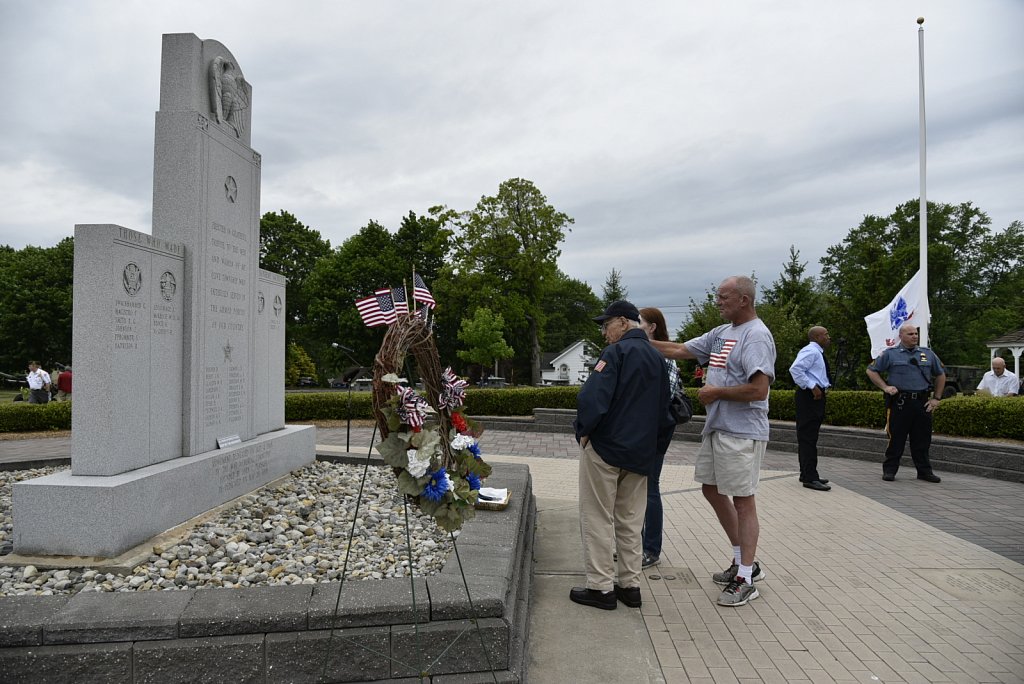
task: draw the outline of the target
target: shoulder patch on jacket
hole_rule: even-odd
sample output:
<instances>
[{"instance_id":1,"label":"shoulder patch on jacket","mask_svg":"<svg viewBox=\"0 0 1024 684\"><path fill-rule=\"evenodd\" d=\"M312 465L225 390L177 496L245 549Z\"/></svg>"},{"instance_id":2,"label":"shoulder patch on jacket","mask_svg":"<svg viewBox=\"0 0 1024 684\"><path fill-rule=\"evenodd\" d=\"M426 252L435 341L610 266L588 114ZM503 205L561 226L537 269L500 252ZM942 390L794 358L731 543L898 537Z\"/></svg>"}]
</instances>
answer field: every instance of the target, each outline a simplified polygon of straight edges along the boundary
<instances>
[{"instance_id":1,"label":"shoulder patch on jacket","mask_svg":"<svg viewBox=\"0 0 1024 684\"><path fill-rule=\"evenodd\" d=\"M602 360L598 361L594 368L595 372L602 372L606 365L606 361L602 359Z\"/></svg>"}]
</instances>

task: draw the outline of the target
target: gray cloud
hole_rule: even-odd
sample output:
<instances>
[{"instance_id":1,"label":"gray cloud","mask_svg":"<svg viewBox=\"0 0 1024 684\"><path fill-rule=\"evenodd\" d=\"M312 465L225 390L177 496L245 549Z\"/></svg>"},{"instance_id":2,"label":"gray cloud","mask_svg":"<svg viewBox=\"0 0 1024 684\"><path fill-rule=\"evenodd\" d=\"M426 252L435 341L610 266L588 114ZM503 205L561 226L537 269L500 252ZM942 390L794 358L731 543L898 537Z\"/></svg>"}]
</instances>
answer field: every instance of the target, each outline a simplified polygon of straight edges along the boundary
<instances>
[{"instance_id":1,"label":"gray cloud","mask_svg":"<svg viewBox=\"0 0 1024 684\"><path fill-rule=\"evenodd\" d=\"M756 272L764 285L776 278L793 244L815 274L820 257L866 214L884 214L918 194L917 14L925 14L929 129L929 198L945 202L972 201L990 214L997 230L1024 216L1019 188L1024 186L1024 56L1017 33L1024 20L1024 5L1013 0L829 3L800 0L766 7L753 1L703 5L662 0L635 7L613 2L430 3L141 3L66 1L0 4L0 57L7 68L0 84L0 185L7 202L0 223L0 244L54 244L79 222L111 222L149 231L154 112L158 107L161 33L189 32L227 44L254 87L252 144L263 154L262 211L288 210L338 244L372 219L394 228L403 214L440 204L466 210L510 176L529 178L576 223L563 248L560 267L598 290L612 268L619 268L636 302L670 307L669 325L677 325L688 301L728 274Z\"/></svg>"}]
</instances>

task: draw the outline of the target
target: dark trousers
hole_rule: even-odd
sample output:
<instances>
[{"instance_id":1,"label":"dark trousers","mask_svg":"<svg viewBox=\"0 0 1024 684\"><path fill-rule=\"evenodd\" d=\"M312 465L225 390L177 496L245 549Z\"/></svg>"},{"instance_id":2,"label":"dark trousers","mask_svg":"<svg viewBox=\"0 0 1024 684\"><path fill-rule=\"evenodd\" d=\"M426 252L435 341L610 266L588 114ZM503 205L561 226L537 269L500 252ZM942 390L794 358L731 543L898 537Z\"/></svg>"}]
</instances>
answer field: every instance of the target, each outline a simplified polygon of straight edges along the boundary
<instances>
[{"instance_id":1,"label":"dark trousers","mask_svg":"<svg viewBox=\"0 0 1024 684\"><path fill-rule=\"evenodd\" d=\"M663 523L663 508L660 491L660 476L665 458L659 457L647 480L647 505L642 534L642 548L644 552L654 556L660 556L662 547Z\"/></svg>"},{"instance_id":2,"label":"dark trousers","mask_svg":"<svg viewBox=\"0 0 1024 684\"><path fill-rule=\"evenodd\" d=\"M798 444L798 453L801 482L812 482L820 479L817 469L817 443L825 412L825 394L819 399L815 399L812 391L798 388L795 395L796 411L796 425Z\"/></svg>"},{"instance_id":3,"label":"dark trousers","mask_svg":"<svg viewBox=\"0 0 1024 684\"><path fill-rule=\"evenodd\" d=\"M46 389L42 388L37 390L30 390L29 401L30 404L45 404L49 402L50 394Z\"/></svg>"},{"instance_id":4,"label":"dark trousers","mask_svg":"<svg viewBox=\"0 0 1024 684\"><path fill-rule=\"evenodd\" d=\"M910 441L911 455L918 474L932 474L932 468L930 464L929 453L932 431L932 414L925 410L926 398L912 398L899 395L888 399L886 432L890 437L883 464L883 474L894 474L898 471L908 435Z\"/></svg>"}]
</instances>

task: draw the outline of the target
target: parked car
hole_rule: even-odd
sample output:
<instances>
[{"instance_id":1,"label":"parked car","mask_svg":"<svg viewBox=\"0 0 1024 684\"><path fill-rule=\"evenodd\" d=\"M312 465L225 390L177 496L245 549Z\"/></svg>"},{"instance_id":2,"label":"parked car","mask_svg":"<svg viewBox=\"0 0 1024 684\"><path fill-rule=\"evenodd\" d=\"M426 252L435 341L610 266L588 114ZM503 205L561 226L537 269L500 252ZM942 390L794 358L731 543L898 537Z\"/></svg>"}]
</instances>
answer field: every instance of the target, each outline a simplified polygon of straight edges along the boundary
<instances>
[{"instance_id":1,"label":"parked car","mask_svg":"<svg viewBox=\"0 0 1024 684\"><path fill-rule=\"evenodd\" d=\"M298 383L298 387L315 387L319 385L315 378L308 376L303 376L299 378Z\"/></svg>"}]
</instances>

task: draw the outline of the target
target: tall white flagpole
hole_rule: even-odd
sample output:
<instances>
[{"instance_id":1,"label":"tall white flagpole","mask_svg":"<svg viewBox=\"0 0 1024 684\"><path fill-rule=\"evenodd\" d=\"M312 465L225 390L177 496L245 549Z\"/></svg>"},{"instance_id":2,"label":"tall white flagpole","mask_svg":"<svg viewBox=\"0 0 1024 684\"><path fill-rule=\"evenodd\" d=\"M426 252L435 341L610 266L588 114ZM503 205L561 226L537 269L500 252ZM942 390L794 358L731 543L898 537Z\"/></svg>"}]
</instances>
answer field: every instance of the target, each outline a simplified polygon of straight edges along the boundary
<instances>
[{"instance_id":1,"label":"tall white flagpole","mask_svg":"<svg viewBox=\"0 0 1024 684\"><path fill-rule=\"evenodd\" d=\"M920 202L919 259L924 291L927 297L928 288L927 229L926 167L926 134L925 101L924 56L924 33L923 29L924 17L918 17L917 21L919 28L918 34L919 42L919 103L920 125L919 141L920 153ZM923 347L928 347L928 330L929 320L927 316L920 324L919 344Z\"/></svg>"}]
</instances>

